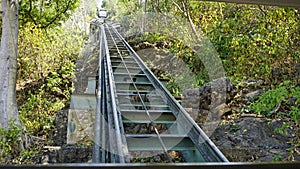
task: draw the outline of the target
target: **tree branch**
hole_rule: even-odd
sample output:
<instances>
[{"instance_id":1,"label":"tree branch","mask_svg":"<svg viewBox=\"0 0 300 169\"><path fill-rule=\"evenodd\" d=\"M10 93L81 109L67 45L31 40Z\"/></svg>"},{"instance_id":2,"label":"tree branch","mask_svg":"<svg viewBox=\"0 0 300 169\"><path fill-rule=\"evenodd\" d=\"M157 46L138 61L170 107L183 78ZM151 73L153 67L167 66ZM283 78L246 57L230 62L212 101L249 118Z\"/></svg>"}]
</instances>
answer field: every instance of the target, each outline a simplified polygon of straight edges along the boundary
<instances>
[{"instance_id":1,"label":"tree branch","mask_svg":"<svg viewBox=\"0 0 300 169\"><path fill-rule=\"evenodd\" d=\"M267 16L267 13L263 10L261 5L258 5L258 7L260 10L264 15L265 16Z\"/></svg>"},{"instance_id":2,"label":"tree branch","mask_svg":"<svg viewBox=\"0 0 300 169\"><path fill-rule=\"evenodd\" d=\"M61 12L54 17L49 23L44 26L40 27L41 28L46 28L52 24L58 19L60 18L63 13L66 13L69 8L71 4L71 1L68 1L66 8Z\"/></svg>"},{"instance_id":3,"label":"tree branch","mask_svg":"<svg viewBox=\"0 0 300 169\"><path fill-rule=\"evenodd\" d=\"M282 99L277 106L276 106L274 110L270 112L270 115L272 115L277 112L280 108L282 103Z\"/></svg>"},{"instance_id":4,"label":"tree branch","mask_svg":"<svg viewBox=\"0 0 300 169\"><path fill-rule=\"evenodd\" d=\"M180 6L173 0L172 1L172 2L183 14L184 12Z\"/></svg>"},{"instance_id":5,"label":"tree branch","mask_svg":"<svg viewBox=\"0 0 300 169\"><path fill-rule=\"evenodd\" d=\"M28 12L27 13L29 17L35 25L39 25L37 23L31 14L32 8L32 1L30 1L30 7Z\"/></svg>"}]
</instances>

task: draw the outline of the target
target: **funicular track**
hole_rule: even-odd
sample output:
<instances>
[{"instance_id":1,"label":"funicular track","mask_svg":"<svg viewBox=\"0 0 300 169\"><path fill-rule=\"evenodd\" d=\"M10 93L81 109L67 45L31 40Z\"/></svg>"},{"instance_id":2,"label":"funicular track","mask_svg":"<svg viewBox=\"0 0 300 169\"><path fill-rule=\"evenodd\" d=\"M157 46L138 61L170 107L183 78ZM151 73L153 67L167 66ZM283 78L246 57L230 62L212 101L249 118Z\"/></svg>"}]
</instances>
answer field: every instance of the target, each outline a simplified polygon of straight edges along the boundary
<instances>
[{"instance_id":1,"label":"funicular track","mask_svg":"<svg viewBox=\"0 0 300 169\"><path fill-rule=\"evenodd\" d=\"M162 84L145 65L134 51L117 31L116 29L107 24L103 23L98 25L101 30L100 43L98 88L97 97L97 108L95 120L93 163L122 163L145 162L162 162L167 163L182 162L227 162L227 160L211 141L186 112L176 101Z\"/></svg>"}]
</instances>

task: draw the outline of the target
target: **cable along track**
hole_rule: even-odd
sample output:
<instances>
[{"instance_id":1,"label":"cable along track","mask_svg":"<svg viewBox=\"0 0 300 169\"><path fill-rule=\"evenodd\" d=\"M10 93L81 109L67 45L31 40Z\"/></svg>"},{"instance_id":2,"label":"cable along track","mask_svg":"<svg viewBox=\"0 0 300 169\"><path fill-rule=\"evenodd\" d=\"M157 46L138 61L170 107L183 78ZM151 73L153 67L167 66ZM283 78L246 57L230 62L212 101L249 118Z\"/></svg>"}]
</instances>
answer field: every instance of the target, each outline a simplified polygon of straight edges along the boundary
<instances>
[{"instance_id":1,"label":"cable along track","mask_svg":"<svg viewBox=\"0 0 300 169\"><path fill-rule=\"evenodd\" d=\"M100 34L99 75L97 94L97 109L95 119L93 162L98 163L160 162L166 162L170 163L179 162L229 162L187 113L171 95L163 85L145 65L139 57L118 32L114 27L104 23L98 25L101 29Z\"/></svg>"}]
</instances>

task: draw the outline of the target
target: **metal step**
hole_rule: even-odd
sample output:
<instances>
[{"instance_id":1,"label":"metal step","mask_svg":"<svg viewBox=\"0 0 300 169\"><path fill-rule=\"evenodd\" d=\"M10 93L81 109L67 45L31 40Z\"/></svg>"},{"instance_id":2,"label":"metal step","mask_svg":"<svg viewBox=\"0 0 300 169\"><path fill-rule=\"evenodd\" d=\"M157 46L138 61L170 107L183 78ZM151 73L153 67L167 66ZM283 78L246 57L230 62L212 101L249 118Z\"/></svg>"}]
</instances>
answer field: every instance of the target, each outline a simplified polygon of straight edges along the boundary
<instances>
[{"instance_id":1,"label":"metal step","mask_svg":"<svg viewBox=\"0 0 300 169\"><path fill-rule=\"evenodd\" d=\"M147 76L143 75L138 76L132 75L118 75L114 74L114 78L116 82L133 82L131 81L136 82L149 82L149 78L148 80Z\"/></svg>"},{"instance_id":2,"label":"metal step","mask_svg":"<svg viewBox=\"0 0 300 169\"><path fill-rule=\"evenodd\" d=\"M170 151L180 151L186 162L206 162L206 160L204 156L200 154L200 153L196 148L191 140L185 135L161 135L162 139L166 146L169 152ZM155 151L163 151L160 147L160 143L158 139L155 135L151 134L153 135L126 135L129 151L146 151L150 152Z\"/></svg>"},{"instance_id":3,"label":"metal step","mask_svg":"<svg viewBox=\"0 0 300 169\"><path fill-rule=\"evenodd\" d=\"M142 113L130 112L131 111L124 112L123 110L122 115L122 119L123 123L149 123L151 122L148 117L146 113ZM172 113L168 112L165 112L161 111L159 112L151 112L150 114L155 124L156 123L165 123L169 124L173 123L176 119L176 118Z\"/></svg>"}]
</instances>

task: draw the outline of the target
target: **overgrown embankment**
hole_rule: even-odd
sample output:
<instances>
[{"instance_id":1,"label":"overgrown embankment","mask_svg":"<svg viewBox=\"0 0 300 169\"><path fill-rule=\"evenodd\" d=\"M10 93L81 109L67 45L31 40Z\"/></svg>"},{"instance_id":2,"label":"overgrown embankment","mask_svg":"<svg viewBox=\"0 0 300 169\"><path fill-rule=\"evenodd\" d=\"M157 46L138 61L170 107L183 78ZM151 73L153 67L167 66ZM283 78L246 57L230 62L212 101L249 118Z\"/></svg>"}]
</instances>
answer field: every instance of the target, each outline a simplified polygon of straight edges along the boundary
<instances>
[{"instance_id":1,"label":"overgrown embankment","mask_svg":"<svg viewBox=\"0 0 300 169\"><path fill-rule=\"evenodd\" d=\"M300 17L298 9L260 6L204 3L200 6L194 5L192 12L196 25L200 28L211 41L217 51L225 69L226 75L231 81L235 87L235 94L231 100L227 100L226 113L222 115L223 123L217 131L217 138L223 138L215 142L224 141L224 137L233 139L236 141L231 140L232 148L237 149L229 158L235 161L271 161L292 160L299 159L300 145L299 125L300 111L300 43ZM178 39L174 39L160 34L150 33L136 37L132 37L128 39L129 41L137 51L149 48L156 52L157 58L167 55L182 59L194 75L196 86L190 87L200 87L210 81L209 76L205 69L204 65L199 58L195 51ZM250 121L257 125L259 130L267 129L262 133L269 133L270 138L280 135L279 141L286 142L276 147L276 145L258 147L261 145L243 145L246 138L256 140L255 132L242 132L248 130L244 117L255 118ZM152 69L157 76L167 81L167 87L173 95L179 96L183 94L180 88L173 76L164 71L159 71L157 66L153 64L153 57L146 53L142 58ZM249 149L249 153L243 160L240 155L234 153L244 152L241 149ZM245 138L237 138L239 134L246 135ZM264 153L256 153L260 150L264 151ZM227 135L234 133L232 138ZM250 149L260 147L254 151ZM222 9L221 14L217 9ZM197 20L196 16L201 16ZM199 115L203 115L200 110ZM226 134L221 134L220 130ZM219 145L222 150L222 144Z\"/></svg>"}]
</instances>

